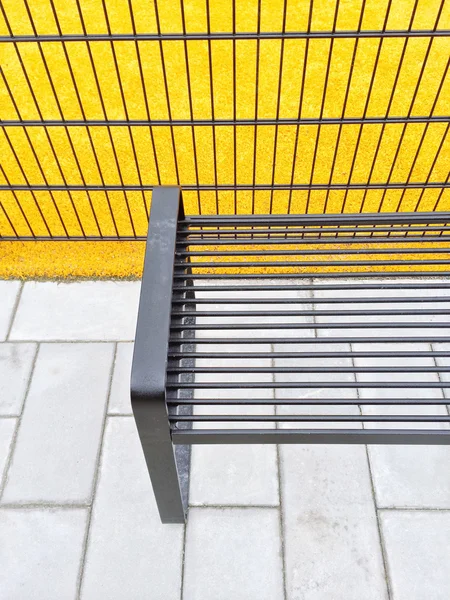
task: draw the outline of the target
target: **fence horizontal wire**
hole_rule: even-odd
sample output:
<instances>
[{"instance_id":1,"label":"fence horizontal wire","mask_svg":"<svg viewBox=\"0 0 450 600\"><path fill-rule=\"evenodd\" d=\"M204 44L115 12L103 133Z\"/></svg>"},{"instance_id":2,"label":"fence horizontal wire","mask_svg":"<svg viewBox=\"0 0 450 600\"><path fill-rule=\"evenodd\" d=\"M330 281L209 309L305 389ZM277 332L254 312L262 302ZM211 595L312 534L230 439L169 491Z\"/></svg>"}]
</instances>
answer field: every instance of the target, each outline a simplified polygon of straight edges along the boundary
<instances>
[{"instance_id":1,"label":"fence horizontal wire","mask_svg":"<svg viewBox=\"0 0 450 600\"><path fill-rule=\"evenodd\" d=\"M66 34L62 35L48 34L0 36L0 43L17 42L23 43L38 42L72 42L85 41L92 42L99 41L189 41L222 40L292 39L333 39L376 38L405 38L428 37L441 37L450 35L450 29L416 29L412 30L362 30L310 31L246 32L213 32L207 33L203 32L197 33L190 32L182 33L137 33L85 34Z\"/></svg>"}]
</instances>

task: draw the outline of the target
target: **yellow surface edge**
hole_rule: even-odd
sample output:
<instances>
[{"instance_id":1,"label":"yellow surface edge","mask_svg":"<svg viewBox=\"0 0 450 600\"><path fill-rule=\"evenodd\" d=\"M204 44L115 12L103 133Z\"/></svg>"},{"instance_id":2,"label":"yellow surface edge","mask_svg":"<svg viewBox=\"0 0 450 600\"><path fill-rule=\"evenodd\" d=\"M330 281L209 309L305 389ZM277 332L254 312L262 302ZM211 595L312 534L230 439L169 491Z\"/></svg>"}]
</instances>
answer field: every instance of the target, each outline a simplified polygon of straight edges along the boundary
<instances>
[{"instance_id":1,"label":"yellow surface edge","mask_svg":"<svg viewBox=\"0 0 450 600\"><path fill-rule=\"evenodd\" d=\"M342 114L352 63L354 67L344 115L360 117L367 108L367 116L450 114L449 37L413 38L310 40L305 67L306 40L236 41L236 89L233 93L233 41L215 40L210 49L206 41L189 41L188 48L194 119L211 119L210 83L214 89L214 119L232 119L235 101L237 119L255 119L256 79L258 74L257 118L290 118L338 117ZM213 141L217 151L217 183L251 183L256 162L255 184L294 183L400 182L447 181L450 161L450 129L446 123L391 124L387 125L301 126L297 137L296 125L254 127L215 127L195 127L195 154L192 129L185 126L175 127L173 132L181 185L195 184L210 185L214 180ZM83 42L67 44L67 57L60 43L2 44L0 50L0 90L1 118L7 120L42 119L88 119L146 119L144 91L148 97L152 119L168 119L160 46L155 42L115 42L116 66L110 42L92 43L92 61ZM111 140L103 127L70 127L70 138L62 127L44 129L40 127L4 127L0 133L1 183L63 184L101 183L100 171L108 184L134 184L156 185L158 171L163 185L177 182L170 127L111 127ZM0 191L0 236L129 236L146 234L151 192L53 192L18 192ZM277 213L311 213L423 211L449 210L450 189L364 191L297 191L290 195L287 191L229 192L184 192L186 212L195 214L200 203L203 213ZM145 244L141 242L0 242L0 278L132 278L141 276ZM172 119L191 119L184 45L180 42L165 42L163 49ZM257 25L257 6L261 5L261 31L279 31L282 25L283 0L236 0L236 31L254 31ZM361 27L372 31L382 28L386 8L390 6L387 29L408 29L415 0L367 0ZM450 0L419 0L412 29L450 28ZM5 14L15 36L32 32L24 0L3 0ZM112 32L131 31L130 4L127 0L105 0ZM48 0L28 0L38 33L59 32ZM80 1L87 31L107 32L103 3L98 0ZM54 0L59 22L63 32L82 33L76 2ZM132 0L137 32L151 32L157 29L153 1ZM159 2L161 28L164 33L182 31L179 0ZM359 0L340 0L337 29L356 30L363 4ZM211 3L211 31L232 31L232 3L221 0ZM289 0L285 30L302 31L308 27L308 2ZM187 32L206 31L205 0L190 0L185 4ZM333 26L335 2L315 0L311 28L330 31ZM0 33L8 35L6 20L0 16ZM50 73L60 104L59 108L45 69ZM68 66L72 68L80 99L76 95ZM279 90L280 58L283 47L283 68ZM119 79L124 88L126 111L120 93ZM231 160L236 146L236 173ZM96 87L94 73L98 76L100 93ZM142 79L137 57L143 64ZM376 63L376 78L370 81ZM370 102L365 106L370 87Z\"/></svg>"},{"instance_id":2,"label":"yellow surface edge","mask_svg":"<svg viewBox=\"0 0 450 600\"><path fill-rule=\"evenodd\" d=\"M139 278L142 273L145 243L140 242L20 242L0 242L0 278L39 279L106 278Z\"/></svg>"}]
</instances>

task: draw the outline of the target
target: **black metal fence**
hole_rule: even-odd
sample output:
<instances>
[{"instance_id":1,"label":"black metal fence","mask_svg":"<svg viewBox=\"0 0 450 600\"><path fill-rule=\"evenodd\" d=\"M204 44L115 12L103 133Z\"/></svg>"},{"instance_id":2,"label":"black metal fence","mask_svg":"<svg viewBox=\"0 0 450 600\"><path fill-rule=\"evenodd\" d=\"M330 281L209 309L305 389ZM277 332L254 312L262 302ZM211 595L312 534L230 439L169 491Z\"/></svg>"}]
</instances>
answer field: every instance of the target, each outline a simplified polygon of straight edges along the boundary
<instances>
[{"instance_id":1,"label":"black metal fence","mask_svg":"<svg viewBox=\"0 0 450 600\"><path fill-rule=\"evenodd\" d=\"M50 0L46 6L25 0L2 3L1 127L0 239L7 240L92 240L145 239L153 185L181 184L188 214L233 214L431 211L448 209L450 146L448 135L450 123L450 4L449 0L403 3L394 0L323 3L317 0L272 2L235 0L227 7L209 2L166 2L135 0L86 6L79 0L58 7Z\"/></svg>"}]
</instances>

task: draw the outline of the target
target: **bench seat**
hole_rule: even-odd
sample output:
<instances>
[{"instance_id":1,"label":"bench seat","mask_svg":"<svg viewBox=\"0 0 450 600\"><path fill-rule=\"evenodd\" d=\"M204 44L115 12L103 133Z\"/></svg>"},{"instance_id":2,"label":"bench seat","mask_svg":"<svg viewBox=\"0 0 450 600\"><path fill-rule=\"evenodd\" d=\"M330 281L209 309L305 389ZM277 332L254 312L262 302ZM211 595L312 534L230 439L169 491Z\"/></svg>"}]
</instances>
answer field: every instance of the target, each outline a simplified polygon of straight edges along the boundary
<instances>
[{"instance_id":1,"label":"bench seat","mask_svg":"<svg viewBox=\"0 0 450 600\"><path fill-rule=\"evenodd\" d=\"M450 422L446 394L450 385L450 342L449 213L400 213L386 214L185 216L179 187L162 187L154 189L133 361L131 393L134 414L163 523L184 521L186 513L189 472L189 449L192 444L258 444L273 443L318 444L450 444Z\"/></svg>"}]
</instances>

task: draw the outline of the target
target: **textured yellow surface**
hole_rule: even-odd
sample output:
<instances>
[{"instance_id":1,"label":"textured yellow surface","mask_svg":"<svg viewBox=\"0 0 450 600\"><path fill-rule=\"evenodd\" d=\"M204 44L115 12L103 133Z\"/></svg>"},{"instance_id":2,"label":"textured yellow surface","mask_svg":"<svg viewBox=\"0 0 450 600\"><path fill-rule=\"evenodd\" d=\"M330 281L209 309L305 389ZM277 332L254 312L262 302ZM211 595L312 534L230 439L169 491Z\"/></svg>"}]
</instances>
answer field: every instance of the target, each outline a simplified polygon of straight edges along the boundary
<instances>
[{"instance_id":1,"label":"textured yellow surface","mask_svg":"<svg viewBox=\"0 0 450 600\"><path fill-rule=\"evenodd\" d=\"M61 43L0 44L0 103L2 119L146 119L146 97L152 119L169 119L159 43L143 42L91 42L91 57L85 42L66 43L67 57ZM389 111L390 116L448 115L450 111L450 78L445 70L450 52L450 38L360 39L355 48L355 39L310 39L305 72L305 40L285 40L279 111L280 118L297 118L303 77L304 87L301 116L315 118L322 117L341 117L353 58L353 71L344 116L363 116L377 54L378 60L366 116L385 116L400 60L402 64ZM169 127L110 127L89 127L6 128L0 132L1 183L70 184L108 184L158 184L157 169L163 184L176 184L176 163L181 185L195 185L197 165L199 184L214 184L213 135L211 127L195 126L195 154L191 126L174 127L175 157ZM274 183L296 183L348 183L356 144L360 140L350 182L396 182L445 181L449 175L450 151L447 123L432 124L346 125L342 127L333 171L332 164L340 126L301 126L294 163L296 126L284 126L276 127L258 126L256 152L256 184L270 184L275 160ZM30 226L36 235L122 235L145 234L151 192L89 192L34 192L0 192L0 235L30 236ZM40 277L65 276L139 276L143 243L47 243L0 242L0 276ZM237 119L255 119L256 40L236 41L236 94L233 85L233 41L214 41L209 55L207 41L191 41L187 44L194 119L212 119L209 66L213 72L214 118L231 120L235 101ZM422 190L335 191L293 192L290 212L449 210L450 191ZM253 200L255 212L287 212L290 192L232 192L185 192L186 212L198 212L198 199L202 213L251 213ZM218 184L253 183L255 127L239 126L236 131L237 171L233 167L233 128L215 127ZM257 118L276 118L282 41L261 40L259 47ZM163 47L172 119L191 119L184 42L166 41ZM34 34L24 3L20 0L2 0L13 34ZM29 6L38 33L59 33L49 0L30 0ZM83 31L75 0L54 0L62 33L79 33ZM132 32L128 0L105 1L111 32ZM107 33L107 23L101 0L80 0L87 32ZM132 0L136 30L143 33L157 31L153 3L146 0ZM180 0L159 1L162 32L182 32ZM184 0L187 32L207 31L205 0ZM281 31L283 0L262 0L261 31ZM441 0L420 0L411 26L415 29L433 29ZM236 0L237 31L257 30L257 0ZM211 0L211 31L232 31L231 1ZM307 30L309 1L288 0L286 30ZM341 0L336 29L357 30L361 9L360 0ZM332 30L335 5L331 0L314 1L311 30ZM382 29L388 0L367 0L361 29ZM387 29L408 29L414 0L393 0ZM450 29L450 0L445 1L437 27ZM8 26L0 15L0 34L8 35ZM331 48L328 84L324 97L324 82ZM142 64L145 91L140 78L138 53ZM119 76L126 105L125 109L119 86ZM98 77L99 94L92 64ZM73 85L69 64L78 89Z\"/></svg>"},{"instance_id":2,"label":"textured yellow surface","mask_svg":"<svg viewBox=\"0 0 450 600\"><path fill-rule=\"evenodd\" d=\"M135 278L141 276L145 244L137 242L106 243L102 242L0 242L0 278Z\"/></svg>"}]
</instances>

